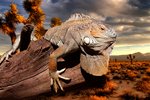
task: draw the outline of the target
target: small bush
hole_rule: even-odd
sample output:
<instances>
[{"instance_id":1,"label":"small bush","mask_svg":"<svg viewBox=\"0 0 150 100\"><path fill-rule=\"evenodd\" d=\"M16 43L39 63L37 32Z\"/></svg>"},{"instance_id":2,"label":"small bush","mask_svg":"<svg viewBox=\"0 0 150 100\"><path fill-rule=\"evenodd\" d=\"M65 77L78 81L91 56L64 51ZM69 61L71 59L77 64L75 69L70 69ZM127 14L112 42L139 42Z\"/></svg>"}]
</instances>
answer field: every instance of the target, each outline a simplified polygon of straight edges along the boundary
<instances>
[{"instance_id":1,"label":"small bush","mask_svg":"<svg viewBox=\"0 0 150 100\"><path fill-rule=\"evenodd\" d=\"M120 97L125 100L140 100L145 98L147 96L145 94L131 89L129 90L127 90L123 91L123 93Z\"/></svg>"},{"instance_id":2,"label":"small bush","mask_svg":"<svg viewBox=\"0 0 150 100\"><path fill-rule=\"evenodd\" d=\"M147 69L146 70L146 74L150 75L150 68L149 68Z\"/></svg>"},{"instance_id":3,"label":"small bush","mask_svg":"<svg viewBox=\"0 0 150 100\"><path fill-rule=\"evenodd\" d=\"M93 95L95 96L90 96L88 100L108 100L106 96L99 96Z\"/></svg>"},{"instance_id":4,"label":"small bush","mask_svg":"<svg viewBox=\"0 0 150 100\"><path fill-rule=\"evenodd\" d=\"M136 90L141 91L145 93L150 93L150 81L143 80L138 82L137 82L135 86Z\"/></svg>"}]
</instances>

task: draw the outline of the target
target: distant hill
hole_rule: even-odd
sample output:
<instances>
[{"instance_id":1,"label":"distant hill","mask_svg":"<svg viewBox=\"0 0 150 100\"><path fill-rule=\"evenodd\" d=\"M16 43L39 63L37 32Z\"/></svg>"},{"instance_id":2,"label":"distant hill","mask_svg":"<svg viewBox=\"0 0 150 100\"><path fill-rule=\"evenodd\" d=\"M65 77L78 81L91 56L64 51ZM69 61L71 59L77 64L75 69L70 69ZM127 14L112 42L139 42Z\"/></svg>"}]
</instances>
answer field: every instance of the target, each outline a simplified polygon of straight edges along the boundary
<instances>
[{"instance_id":1,"label":"distant hill","mask_svg":"<svg viewBox=\"0 0 150 100\"><path fill-rule=\"evenodd\" d=\"M150 53L146 53L143 55L149 55L150 57Z\"/></svg>"},{"instance_id":2,"label":"distant hill","mask_svg":"<svg viewBox=\"0 0 150 100\"><path fill-rule=\"evenodd\" d=\"M150 53L147 53L143 54L139 52L131 54L135 56L135 61L150 61ZM128 61L127 56L128 55L121 55L113 56L112 54L111 59L111 60L115 60L116 59L118 61Z\"/></svg>"}]
</instances>

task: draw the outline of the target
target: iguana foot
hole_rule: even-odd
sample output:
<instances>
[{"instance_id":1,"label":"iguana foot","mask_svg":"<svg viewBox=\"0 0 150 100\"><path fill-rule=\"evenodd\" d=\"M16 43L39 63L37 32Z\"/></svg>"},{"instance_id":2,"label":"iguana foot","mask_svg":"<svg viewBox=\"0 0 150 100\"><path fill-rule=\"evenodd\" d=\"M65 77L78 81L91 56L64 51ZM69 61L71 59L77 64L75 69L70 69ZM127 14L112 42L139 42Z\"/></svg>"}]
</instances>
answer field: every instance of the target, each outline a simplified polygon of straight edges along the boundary
<instances>
[{"instance_id":1,"label":"iguana foot","mask_svg":"<svg viewBox=\"0 0 150 100\"><path fill-rule=\"evenodd\" d=\"M60 75L62 73L67 69L65 68L64 68L59 71L54 72L50 72L51 82L51 86L53 86L55 92L57 93L57 92L59 88L63 91L64 91L64 90L60 82L59 78L65 80L69 81L70 79L71 78L67 78Z\"/></svg>"}]
</instances>

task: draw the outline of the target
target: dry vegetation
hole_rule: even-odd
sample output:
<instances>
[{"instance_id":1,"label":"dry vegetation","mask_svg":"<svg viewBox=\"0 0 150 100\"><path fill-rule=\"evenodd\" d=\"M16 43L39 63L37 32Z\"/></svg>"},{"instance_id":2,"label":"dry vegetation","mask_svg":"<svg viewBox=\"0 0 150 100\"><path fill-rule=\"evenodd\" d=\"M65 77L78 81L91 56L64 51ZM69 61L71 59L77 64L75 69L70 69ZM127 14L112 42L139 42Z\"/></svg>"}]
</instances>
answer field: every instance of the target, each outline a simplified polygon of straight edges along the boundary
<instances>
[{"instance_id":1,"label":"dry vegetation","mask_svg":"<svg viewBox=\"0 0 150 100\"><path fill-rule=\"evenodd\" d=\"M134 58L136 57L130 54L126 57L130 61L128 62L120 62L114 61L116 62L110 62L109 71L109 73L104 77L100 77L105 79L98 83L94 82L90 85L88 82L75 86L72 88L65 89L66 91L62 93L56 94L45 93L34 97L25 98L24 100L114 100L118 99L125 100L150 100L150 62L133 62ZM25 9L28 12L29 16L26 20L22 15L20 15L16 4L10 4L10 10L4 14L6 18L6 22L2 23L2 19L0 19L0 30L7 34L11 37L12 43L13 44L15 40L16 37L15 32L16 28L15 25L19 23L31 23L35 25L35 36L39 39L44 35L46 30L45 30L43 26L45 19L45 15L43 11L40 6L42 1L40 0L25 0L23 4ZM58 21L57 25L60 25L61 21ZM54 26L53 24L52 27Z\"/></svg>"},{"instance_id":2,"label":"dry vegetation","mask_svg":"<svg viewBox=\"0 0 150 100\"><path fill-rule=\"evenodd\" d=\"M27 98L23 100L150 100L150 62L134 62L131 66L130 62L110 62L109 71L109 73L105 76L107 77L101 77L104 78L103 81L97 84L95 83L91 84L85 83L72 87L74 88L64 89L67 90L63 93L57 94L51 94L47 93L39 95L39 96Z\"/></svg>"}]
</instances>

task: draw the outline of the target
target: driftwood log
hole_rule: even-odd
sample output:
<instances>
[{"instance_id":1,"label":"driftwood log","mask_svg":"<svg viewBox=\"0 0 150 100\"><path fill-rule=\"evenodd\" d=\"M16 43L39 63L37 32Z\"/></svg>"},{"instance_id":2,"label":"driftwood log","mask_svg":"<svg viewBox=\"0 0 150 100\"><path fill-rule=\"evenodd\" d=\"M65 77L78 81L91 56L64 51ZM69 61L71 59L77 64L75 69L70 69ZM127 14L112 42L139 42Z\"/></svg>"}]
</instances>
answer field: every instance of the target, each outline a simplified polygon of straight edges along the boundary
<instances>
[{"instance_id":1,"label":"driftwood log","mask_svg":"<svg viewBox=\"0 0 150 100\"><path fill-rule=\"evenodd\" d=\"M50 86L50 78L48 68L47 66L48 62L49 55L53 50L53 49L50 43L47 41L43 39L33 42L31 42L27 50L23 51L12 56L8 61L4 61L0 66L0 99L10 99L8 98L14 99L18 99L26 97L33 96L43 93L48 92L52 93L52 90ZM67 67L67 70L61 75L68 77L72 79L71 82L67 83L62 82L62 86L65 88L76 85L85 81L81 73L80 68L79 61L76 61L76 55L73 59L66 63L65 61L63 62L62 60L58 65L58 66L63 67Z\"/></svg>"}]
</instances>

